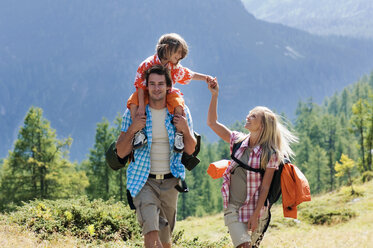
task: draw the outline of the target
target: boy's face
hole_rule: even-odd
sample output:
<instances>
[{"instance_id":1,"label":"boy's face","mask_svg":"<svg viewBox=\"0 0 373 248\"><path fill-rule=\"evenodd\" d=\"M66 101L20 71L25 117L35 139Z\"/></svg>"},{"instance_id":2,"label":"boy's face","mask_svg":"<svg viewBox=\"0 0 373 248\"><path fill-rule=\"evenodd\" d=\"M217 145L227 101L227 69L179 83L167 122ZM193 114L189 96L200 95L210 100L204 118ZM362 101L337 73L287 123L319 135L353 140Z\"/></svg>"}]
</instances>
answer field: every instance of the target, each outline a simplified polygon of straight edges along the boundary
<instances>
[{"instance_id":1,"label":"boy's face","mask_svg":"<svg viewBox=\"0 0 373 248\"><path fill-rule=\"evenodd\" d=\"M165 75L161 75L154 73L153 73L149 75L148 80L148 87L147 85L149 95L149 99L152 101L161 101L165 100L167 92L167 90L171 87L167 87L167 85Z\"/></svg>"},{"instance_id":2,"label":"boy's face","mask_svg":"<svg viewBox=\"0 0 373 248\"><path fill-rule=\"evenodd\" d=\"M177 52L174 52L172 53L170 58L169 60L172 64L176 64L181 60L182 56L182 48L183 47L179 46L176 51Z\"/></svg>"}]
</instances>

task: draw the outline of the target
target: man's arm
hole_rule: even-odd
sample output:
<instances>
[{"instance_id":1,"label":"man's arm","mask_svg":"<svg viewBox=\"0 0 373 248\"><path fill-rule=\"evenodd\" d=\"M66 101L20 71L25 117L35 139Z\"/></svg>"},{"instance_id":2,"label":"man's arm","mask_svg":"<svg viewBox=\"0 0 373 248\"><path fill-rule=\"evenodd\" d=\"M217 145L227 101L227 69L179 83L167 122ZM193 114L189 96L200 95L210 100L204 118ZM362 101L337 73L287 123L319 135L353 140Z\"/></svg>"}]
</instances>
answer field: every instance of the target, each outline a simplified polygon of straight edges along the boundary
<instances>
[{"instance_id":1,"label":"man's arm","mask_svg":"<svg viewBox=\"0 0 373 248\"><path fill-rule=\"evenodd\" d=\"M126 132L122 131L118 138L116 145L117 153L117 154L120 158L124 158L126 156L130 154L133 148L132 145L132 141L135 133L145 127L146 123L146 117L145 115L143 116L136 116L131 124L128 128Z\"/></svg>"}]
</instances>

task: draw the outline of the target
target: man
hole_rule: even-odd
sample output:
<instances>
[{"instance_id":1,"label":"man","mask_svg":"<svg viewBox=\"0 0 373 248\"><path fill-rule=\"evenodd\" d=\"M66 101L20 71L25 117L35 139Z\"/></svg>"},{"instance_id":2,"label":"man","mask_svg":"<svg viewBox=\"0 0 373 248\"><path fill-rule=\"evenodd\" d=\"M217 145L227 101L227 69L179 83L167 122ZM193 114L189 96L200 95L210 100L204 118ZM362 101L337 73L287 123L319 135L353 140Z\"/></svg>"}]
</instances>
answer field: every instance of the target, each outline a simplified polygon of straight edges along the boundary
<instances>
[{"instance_id":1,"label":"man","mask_svg":"<svg viewBox=\"0 0 373 248\"><path fill-rule=\"evenodd\" d=\"M149 96L149 102L146 108L146 116L136 116L132 122L129 109L123 114L122 131L117 141L116 147L118 156L122 158L130 154L133 150L132 141L135 133L145 127L145 131L148 138L148 144L141 148L134 150L134 159L127 168L127 187L133 199L136 210L137 217L143 231L145 247L171 247L171 236L176 220L176 215L178 192L175 187L179 182L185 178L185 169L181 161L182 154L173 151L173 147L176 128L182 131L184 138L184 152L191 155L195 150L196 140L193 134L192 121L188 108L185 108L185 116L172 116L168 111L166 107L166 98L167 92L172 86L171 78L167 69L160 65L155 65L147 71L145 75L147 88Z\"/></svg>"}]
</instances>

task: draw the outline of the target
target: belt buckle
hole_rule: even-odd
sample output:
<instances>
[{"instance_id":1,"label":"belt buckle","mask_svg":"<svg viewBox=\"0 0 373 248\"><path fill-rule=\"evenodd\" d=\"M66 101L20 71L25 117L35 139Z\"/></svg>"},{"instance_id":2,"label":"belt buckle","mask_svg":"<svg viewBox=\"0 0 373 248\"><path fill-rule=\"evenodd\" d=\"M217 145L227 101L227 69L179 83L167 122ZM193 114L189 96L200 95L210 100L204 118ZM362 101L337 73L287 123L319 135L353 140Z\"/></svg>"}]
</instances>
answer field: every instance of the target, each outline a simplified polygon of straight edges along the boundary
<instances>
[{"instance_id":1,"label":"belt buckle","mask_svg":"<svg viewBox=\"0 0 373 248\"><path fill-rule=\"evenodd\" d=\"M158 175L157 173L156 178L157 179L163 180L164 179L164 175L162 174Z\"/></svg>"}]
</instances>

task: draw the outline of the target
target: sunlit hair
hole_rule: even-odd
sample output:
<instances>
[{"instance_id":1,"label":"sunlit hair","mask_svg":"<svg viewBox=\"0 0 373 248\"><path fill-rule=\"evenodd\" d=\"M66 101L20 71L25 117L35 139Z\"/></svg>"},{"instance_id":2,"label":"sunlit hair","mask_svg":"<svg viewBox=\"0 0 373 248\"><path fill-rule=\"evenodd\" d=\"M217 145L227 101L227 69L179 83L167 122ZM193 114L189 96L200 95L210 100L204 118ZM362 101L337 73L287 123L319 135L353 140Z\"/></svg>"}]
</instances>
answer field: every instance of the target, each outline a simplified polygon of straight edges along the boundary
<instances>
[{"instance_id":1,"label":"sunlit hair","mask_svg":"<svg viewBox=\"0 0 373 248\"><path fill-rule=\"evenodd\" d=\"M148 81L150 74L154 73L160 75L164 75L166 80L166 83L167 87L172 87L172 83L171 76L169 70L165 67L161 65L157 64L155 65L152 66L152 67L145 71L146 86L148 86Z\"/></svg>"},{"instance_id":2,"label":"sunlit hair","mask_svg":"<svg viewBox=\"0 0 373 248\"><path fill-rule=\"evenodd\" d=\"M289 158L295 156L293 151L290 146L291 143L298 142L298 138L287 129L280 121L280 117L267 108L268 107L258 106L253 109L261 116L263 128L258 143L262 148L261 159L261 168L265 169L273 153L276 153L276 158L278 163L285 157Z\"/></svg>"},{"instance_id":3,"label":"sunlit hair","mask_svg":"<svg viewBox=\"0 0 373 248\"><path fill-rule=\"evenodd\" d=\"M173 33L168 33L170 34L165 34L161 36L156 47L156 51L158 56L161 60L165 59L169 59L173 53L175 53L178 49L180 46L182 49L182 56L180 60L186 57L188 53L188 46L186 42L179 34Z\"/></svg>"}]
</instances>

